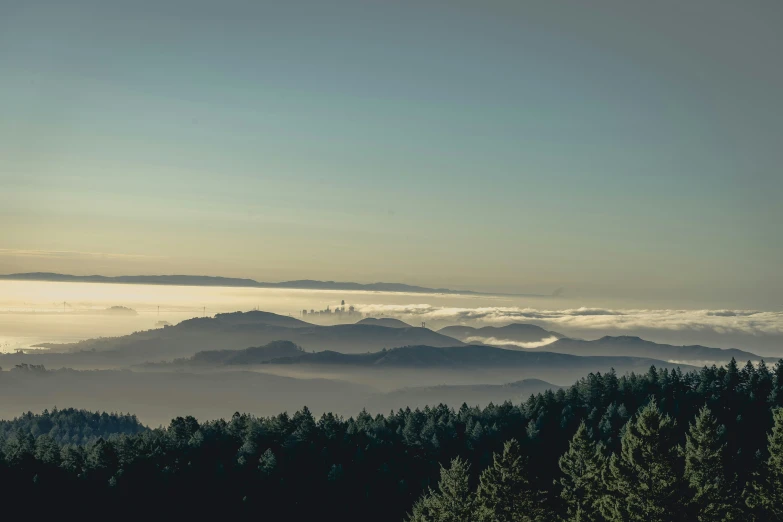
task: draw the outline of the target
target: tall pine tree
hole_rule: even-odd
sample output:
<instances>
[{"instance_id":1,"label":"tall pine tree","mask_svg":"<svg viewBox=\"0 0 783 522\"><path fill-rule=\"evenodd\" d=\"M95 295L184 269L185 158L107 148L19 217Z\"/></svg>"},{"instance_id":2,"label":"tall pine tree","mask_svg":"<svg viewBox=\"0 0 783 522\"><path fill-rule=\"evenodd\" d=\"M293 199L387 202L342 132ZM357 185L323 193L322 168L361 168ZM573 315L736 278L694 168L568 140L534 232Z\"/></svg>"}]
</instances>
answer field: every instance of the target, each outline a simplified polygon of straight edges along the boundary
<instances>
[{"instance_id":1,"label":"tall pine tree","mask_svg":"<svg viewBox=\"0 0 783 522\"><path fill-rule=\"evenodd\" d=\"M525 469L525 460L521 454L519 443L514 438L505 443L502 454L493 454L493 464L482 472L476 496L477 507L475 520L487 522L523 522L543 520L545 516L541 503L541 496L532 488Z\"/></svg>"},{"instance_id":2,"label":"tall pine tree","mask_svg":"<svg viewBox=\"0 0 783 522\"><path fill-rule=\"evenodd\" d=\"M746 501L747 505L756 513L758 518L765 520L783 521L783 408L775 408L773 412L773 427L768 436L768 458L760 475L750 486Z\"/></svg>"},{"instance_id":3,"label":"tall pine tree","mask_svg":"<svg viewBox=\"0 0 783 522\"><path fill-rule=\"evenodd\" d=\"M674 422L668 415L663 415L654 400L646 406L627 424L622 436L620 455L613 454L603 478L609 493L602 498L600 508L604 517L611 521L624 521L670 522L680 519L680 479L677 460L678 448L675 443Z\"/></svg>"},{"instance_id":4,"label":"tall pine tree","mask_svg":"<svg viewBox=\"0 0 783 522\"><path fill-rule=\"evenodd\" d=\"M440 478L437 491L431 490L423 495L414 505L411 514L408 519L411 522L470 522L474 521L475 497L469 486L469 464L458 457L452 460L449 468L441 467Z\"/></svg>"},{"instance_id":5,"label":"tall pine tree","mask_svg":"<svg viewBox=\"0 0 783 522\"><path fill-rule=\"evenodd\" d=\"M742 513L736 509L737 501L734 481L726 478L724 471L724 455L726 446L722 439L722 430L717 421L708 408L704 406L697 415L686 436L684 478L691 491L689 506L692 515L700 522L742 520Z\"/></svg>"},{"instance_id":6,"label":"tall pine tree","mask_svg":"<svg viewBox=\"0 0 783 522\"><path fill-rule=\"evenodd\" d=\"M567 516L566 520L573 522L590 522L602 520L598 506L598 502L603 494L603 484L601 478L601 474L605 464L604 459L594 443L589 438L586 426L583 420L570 442L568 451L559 460L559 466L565 477L561 478L559 482L562 488L561 497L566 505Z\"/></svg>"}]
</instances>

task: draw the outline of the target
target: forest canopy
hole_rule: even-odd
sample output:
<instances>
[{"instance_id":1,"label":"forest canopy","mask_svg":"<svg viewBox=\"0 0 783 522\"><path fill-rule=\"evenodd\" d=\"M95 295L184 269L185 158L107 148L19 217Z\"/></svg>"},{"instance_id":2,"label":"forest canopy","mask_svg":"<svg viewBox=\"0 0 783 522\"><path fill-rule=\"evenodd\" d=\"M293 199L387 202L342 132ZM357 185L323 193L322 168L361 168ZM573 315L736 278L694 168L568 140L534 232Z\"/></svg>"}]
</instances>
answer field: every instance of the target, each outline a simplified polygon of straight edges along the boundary
<instances>
[{"instance_id":1,"label":"forest canopy","mask_svg":"<svg viewBox=\"0 0 783 522\"><path fill-rule=\"evenodd\" d=\"M4 423L0 473L6 497L29 502L44 495L57 505L58 501L127 506L124 515L142 515L154 505L157 513L198 516L233 513L280 519L304 520L326 516L341 520L447 521L588 520L783 520L783 360L770 369L763 363L738 366L734 360L729 365L688 372L651 369L644 374L592 373L568 388L533 395L522 404L506 403L479 408L463 405L457 409L440 405L373 416L363 411L348 420L328 413L316 419L307 408L266 418L237 413L229 420L199 421L192 417L177 417L168 427L150 430L135 426L135 418L66 410L23 417ZM70 432L90 433L80 446L53 433L54 426L70 425L52 418L81 419L85 427Z\"/></svg>"}]
</instances>

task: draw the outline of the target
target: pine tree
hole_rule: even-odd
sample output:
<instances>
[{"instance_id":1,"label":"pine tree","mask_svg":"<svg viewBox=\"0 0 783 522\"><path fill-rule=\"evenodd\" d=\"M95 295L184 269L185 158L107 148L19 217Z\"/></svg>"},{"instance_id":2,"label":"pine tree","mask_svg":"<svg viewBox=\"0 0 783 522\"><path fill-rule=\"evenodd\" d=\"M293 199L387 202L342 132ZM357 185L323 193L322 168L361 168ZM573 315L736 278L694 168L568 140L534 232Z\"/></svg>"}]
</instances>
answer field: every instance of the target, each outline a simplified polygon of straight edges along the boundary
<instances>
[{"instance_id":1,"label":"pine tree","mask_svg":"<svg viewBox=\"0 0 783 522\"><path fill-rule=\"evenodd\" d=\"M746 500L747 505L757 513L761 513L764 520L783 521L783 408L776 408L773 412L773 427L768 436L768 452L769 456L761 472L755 481L750 485Z\"/></svg>"},{"instance_id":2,"label":"pine tree","mask_svg":"<svg viewBox=\"0 0 783 522\"><path fill-rule=\"evenodd\" d=\"M269 476L275 471L277 464L277 460L274 454L269 447L262 455L259 460L258 470L265 476Z\"/></svg>"},{"instance_id":3,"label":"pine tree","mask_svg":"<svg viewBox=\"0 0 783 522\"><path fill-rule=\"evenodd\" d=\"M691 490L689 504L694 515L699 522L738 520L742 519L742 514L738 511L733 481L726 479L724 469L724 454L726 446L722 441L721 428L708 408L704 406L700 411L686 436L684 478Z\"/></svg>"},{"instance_id":4,"label":"pine tree","mask_svg":"<svg viewBox=\"0 0 783 522\"><path fill-rule=\"evenodd\" d=\"M82 473L84 465L84 461L83 448L69 445L70 446L63 446L61 450L61 462L60 466L67 471L72 473L77 476Z\"/></svg>"},{"instance_id":5,"label":"pine tree","mask_svg":"<svg viewBox=\"0 0 783 522\"><path fill-rule=\"evenodd\" d=\"M603 480L610 494L602 496L600 507L603 516L610 521L633 521L670 522L679 519L680 513L679 497L680 491L677 456L678 450L674 437L675 422L667 415L662 414L655 401L651 401L628 423L623 431L620 454L611 455Z\"/></svg>"},{"instance_id":6,"label":"pine tree","mask_svg":"<svg viewBox=\"0 0 783 522\"><path fill-rule=\"evenodd\" d=\"M48 435L41 435L35 442L35 456L37 460L55 466L59 466L61 462L60 451L60 447L53 438Z\"/></svg>"},{"instance_id":7,"label":"pine tree","mask_svg":"<svg viewBox=\"0 0 783 522\"><path fill-rule=\"evenodd\" d=\"M32 465L35 460L35 440L29 431L25 431L20 428L16 431L15 437L7 441L3 450L5 454L5 460L12 468L25 468Z\"/></svg>"},{"instance_id":8,"label":"pine tree","mask_svg":"<svg viewBox=\"0 0 783 522\"><path fill-rule=\"evenodd\" d=\"M728 392L734 392L741 381L739 368L736 361L733 356L726 368L726 373L724 377L724 389Z\"/></svg>"},{"instance_id":9,"label":"pine tree","mask_svg":"<svg viewBox=\"0 0 783 522\"><path fill-rule=\"evenodd\" d=\"M425 493L413 504L411 513L408 515L407 522L436 522L439 520L435 505L434 496L434 492L430 491Z\"/></svg>"},{"instance_id":10,"label":"pine tree","mask_svg":"<svg viewBox=\"0 0 783 522\"><path fill-rule=\"evenodd\" d=\"M604 465L604 459L593 442L589 438L586 425L582 422L569 444L569 449L559 460L559 467L565 475L559 482L562 488L560 496L566 502L567 516L566 520L576 522L590 522L602 519L598 507L598 502L603 493L603 485L601 479L601 475Z\"/></svg>"},{"instance_id":11,"label":"pine tree","mask_svg":"<svg viewBox=\"0 0 783 522\"><path fill-rule=\"evenodd\" d=\"M772 407L783 406L783 359L780 359L775 365L772 372L773 376L773 386L768 398L768 401Z\"/></svg>"},{"instance_id":12,"label":"pine tree","mask_svg":"<svg viewBox=\"0 0 783 522\"><path fill-rule=\"evenodd\" d=\"M449 468L441 467L440 478L437 491L430 491L426 493L414 504L412 512L408 519L411 522L474 522L475 497L469 486L469 464L458 457L452 460Z\"/></svg>"},{"instance_id":13,"label":"pine tree","mask_svg":"<svg viewBox=\"0 0 783 522\"><path fill-rule=\"evenodd\" d=\"M525 459L522 457L519 444L514 438L505 443L502 454L493 454L493 464L481 473L476 499L477 509L476 520L491 522L516 522L542 520L543 516L540 494L532 488L525 470Z\"/></svg>"},{"instance_id":14,"label":"pine tree","mask_svg":"<svg viewBox=\"0 0 783 522\"><path fill-rule=\"evenodd\" d=\"M298 443L309 441L316 429L316 423L312 414L308 408L305 405L302 409L294 414L291 421L295 428L291 436Z\"/></svg>"},{"instance_id":15,"label":"pine tree","mask_svg":"<svg viewBox=\"0 0 783 522\"><path fill-rule=\"evenodd\" d=\"M773 413L773 427L768 437L768 449L769 457L767 461L772 497L773 501L777 505L779 509L783 510L783 408L776 408Z\"/></svg>"},{"instance_id":16,"label":"pine tree","mask_svg":"<svg viewBox=\"0 0 783 522\"><path fill-rule=\"evenodd\" d=\"M416 446L420 445L419 434L420 436L420 427L416 413L412 413L407 415L404 428L403 427L402 433L403 441L410 446Z\"/></svg>"}]
</instances>

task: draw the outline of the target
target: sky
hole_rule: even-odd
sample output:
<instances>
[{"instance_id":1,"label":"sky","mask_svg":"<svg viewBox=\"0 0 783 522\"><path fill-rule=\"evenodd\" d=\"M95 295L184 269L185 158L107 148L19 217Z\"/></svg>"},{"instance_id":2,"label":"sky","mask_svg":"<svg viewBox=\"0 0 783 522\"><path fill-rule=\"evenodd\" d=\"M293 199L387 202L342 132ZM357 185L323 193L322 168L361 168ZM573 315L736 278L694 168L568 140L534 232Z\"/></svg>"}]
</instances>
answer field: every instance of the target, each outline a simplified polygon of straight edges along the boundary
<instances>
[{"instance_id":1,"label":"sky","mask_svg":"<svg viewBox=\"0 0 783 522\"><path fill-rule=\"evenodd\" d=\"M728 307L783 310L783 171L783 66L783 3L776 0L736 2L708 0L642 2L410 1L81 1L0 0L0 273L39 271L102 275L178 273L246 277L267 281L310 279L395 282L490 291L548 293L562 286L565 295Z\"/></svg>"}]
</instances>

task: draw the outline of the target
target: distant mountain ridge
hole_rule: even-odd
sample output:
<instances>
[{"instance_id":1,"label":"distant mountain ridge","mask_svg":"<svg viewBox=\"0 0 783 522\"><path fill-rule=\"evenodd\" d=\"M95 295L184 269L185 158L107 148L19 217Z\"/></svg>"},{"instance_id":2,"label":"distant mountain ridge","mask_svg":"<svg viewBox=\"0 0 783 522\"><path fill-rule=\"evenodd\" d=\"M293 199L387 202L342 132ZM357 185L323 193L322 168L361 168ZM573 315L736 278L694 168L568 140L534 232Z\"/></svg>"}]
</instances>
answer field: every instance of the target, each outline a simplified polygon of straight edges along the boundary
<instances>
[{"instance_id":1,"label":"distant mountain ridge","mask_svg":"<svg viewBox=\"0 0 783 522\"><path fill-rule=\"evenodd\" d=\"M336 365L378 367L431 368L466 368L470 369L487 368L505 368L518 367L527 369L536 368L571 367L593 368L597 366L635 367L644 370L652 365L660 367L676 367L659 359L628 356L582 356L533 350L512 350L482 345L471 345L448 347L419 346L408 346L377 352L348 354L329 350L313 353L304 353L291 357L273 359L265 364L278 365L305 364L314 365Z\"/></svg>"},{"instance_id":2,"label":"distant mountain ridge","mask_svg":"<svg viewBox=\"0 0 783 522\"><path fill-rule=\"evenodd\" d=\"M709 361L714 362L727 362L733 357L739 361L748 360L760 360L760 356L743 350L714 348L699 345L679 346L657 343L633 336L606 336L599 339L590 341L563 338L534 350L574 355L609 356L625 355L640 357L650 357L693 364Z\"/></svg>"},{"instance_id":3,"label":"distant mountain ridge","mask_svg":"<svg viewBox=\"0 0 783 522\"><path fill-rule=\"evenodd\" d=\"M170 370L174 368L194 367L199 368L225 366L235 366L259 364L278 358L299 356L303 353L302 348L289 341L278 340L262 346L246 348L241 350L208 350L198 352L189 358L177 359L173 361L160 363L148 362L138 366L143 369L157 369Z\"/></svg>"},{"instance_id":4,"label":"distant mountain ridge","mask_svg":"<svg viewBox=\"0 0 783 522\"><path fill-rule=\"evenodd\" d=\"M439 333L459 339L464 342L470 342L466 340L476 337L485 338L490 338L520 342L535 342L547 338L555 337L559 339L567 336L556 332L547 330L536 325L521 323L513 323L502 327L488 326L477 328L461 325L449 326L438 330Z\"/></svg>"},{"instance_id":5,"label":"distant mountain ridge","mask_svg":"<svg viewBox=\"0 0 783 522\"><path fill-rule=\"evenodd\" d=\"M400 283L390 283L380 282L364 284L360 283L311 280L297 280L278 282L261 282L251 279L214 276L178 275L124 276L105 276L97 275L81 276L44 272L35 272L0 275L0 280L105 283L128 284L170 285L175 286L211 286L302 289L392 292L417 293L461 294L480 295L513 295L509 294L488 293L466 290L456 290L444 288L431 288Z\"/></svg>"},{"instance_id":6,"label":"distant mountain ridge","mask_svg":"<svg viewBox=\"0 0 783 522\"><path fill-rule=\"evenodd\" d=\"M356 324L383 326L393 328L410 328L414 326L394 318L381 317L383 318L376 318L368 317L357 322Z\"/></svg>"},{"instance_id":7,"label":"distant mountain ridge","mask_svg":"<svg viewBox=\"0 0 783 522\"><path fill-rule=\"evenodd\" d=\"M341 324L329 326L318 326L292 317L261 311L250 311L218 314L214 317L201 317L189 319L168 327L138 332L120 337L91 339L74 343L64 344L43 343L36 346L65 351L82 351L111 352L120 356L130 356L135 359L155 357L157 360L191 356L198 352L221 350L243 350L249 346L260 346L277 340L286 340L309 351L334 350L349 353L363 353L407 345L450 346L462 346L461 341L421 327L394 328L369 324Z\"/></svg>"}]
</instances>

